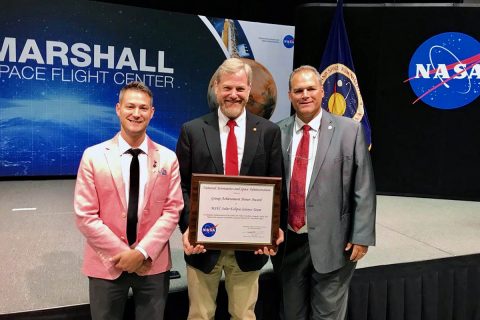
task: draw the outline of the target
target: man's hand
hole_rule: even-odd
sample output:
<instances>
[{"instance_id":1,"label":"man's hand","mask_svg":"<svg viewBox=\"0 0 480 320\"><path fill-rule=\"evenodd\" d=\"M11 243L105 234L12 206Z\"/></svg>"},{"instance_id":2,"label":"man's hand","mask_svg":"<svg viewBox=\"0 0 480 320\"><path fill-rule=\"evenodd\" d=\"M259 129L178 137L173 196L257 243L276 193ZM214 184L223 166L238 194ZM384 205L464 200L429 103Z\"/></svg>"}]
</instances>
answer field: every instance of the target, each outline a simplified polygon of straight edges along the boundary
<instances>
[{"instance_id":1,"label":"man's hand","mask_svg":"<svg viewBox=\"0 0 480 320\"><path fill-rule=\"evenodd\" d=\"M206 252L206 250L203 245L197 245L194 247L191 245L188 239L189 233L189 228L187 228L185 232L184 232L182 236L183 244L184 251L186 255L197 254Z\"/></svg>"},{"instance_id":2,"label":"man's hand","mask_svg":"<svg viewBox=\"0 0 480 320\"><path fill-rule=\"evenodd\" d=\"M254 252L254 254L259 255L263 254L271 256L275 256L277 252L278 251L273 249L269 249L266 247L262 248L264 249L259 249ZM278 235L276 242L277 248L283 241L284 243L284 234L283 230L279 228Z\"/></svg>"},{"instance_id":3,"label":"man's hand","mask_svg":"<svg viewBox=\"0 0 480 320\"><path fill-rule=\"evenodd\" d=\"M363 258L366 254L368 250L368 246L353 244L349 242L346 247L345 250L346 251L350 251L348 250L352 249L352 252L350 258L351 261L356 262Z\"/></svg>"},{"instance_id":4,"label":"man's hand","mask_svg":"<svg viewBox=\"0 0 480 320\"><path fill-rule=\"evenodd\" d=\"M136 274L140 276L144 276L148 273L152 266L152 262L150 258L146 260L144 260L144 261L140 267L135 271Z\"/></svg>"},{"instance_id":5,"label":"man's hand","mask_svg":"<svg viewBox=\"0 0 480 320\"><path fill-rule=\"evenodd\" d=\"M145 259L144 255L140 251L133 249L129 249L131 250L124 251L116 255L109 260L114 263L116 268L120 269L129 273L133 273L134 272L141 267Z\"/></svg>"}]
</instances>

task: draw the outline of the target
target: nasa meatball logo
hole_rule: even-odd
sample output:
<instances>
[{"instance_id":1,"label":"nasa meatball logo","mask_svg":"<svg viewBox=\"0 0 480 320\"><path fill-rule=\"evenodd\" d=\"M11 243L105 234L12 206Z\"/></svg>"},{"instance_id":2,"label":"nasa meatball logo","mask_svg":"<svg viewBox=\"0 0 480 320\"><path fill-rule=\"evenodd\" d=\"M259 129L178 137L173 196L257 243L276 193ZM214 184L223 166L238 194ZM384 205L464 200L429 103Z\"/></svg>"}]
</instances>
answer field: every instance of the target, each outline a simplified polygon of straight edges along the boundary
<instances>
[{"instance_id":1,"label":"nasa meatball logo","mask_svg":"<svg viewBox=\"0 0 480 320\"><path fill-rule=\"evenodd\" d=\"M416 104L420 100L429 106L440 109L456 109L467 105L477 99L480 94L480 44L477 40L466 34L455 32L447 32L432 37L419 46L411 59L409 67L409 78L404 82L409 82L417 98L411 104Z\"/></svg>"},{"instance_id":2,"label":"nasa meatball logo","mask_svg":"<svg viewBox=\"0 0 480 320\"><path fill-rule=\"evenodd\" d=\"M202 234L206 237L212 237L216 232L216 227L214 224L210 223L205 223L202 227Z\"/></svg>"},{"instance_id":3,"label":"nasa meatball logo","mask_svg":"<svg viewBox=\"0 0 480 320\"><path fill-rule=\"evenodd\" d=\"M286 35L283 40L283 43L286 48L292 48L294 45L294 37L291 35Z\"/></svg>"},{"instance_id":4,"label":"nasa meatball logo","mask_svg":"<svg viewBox=\"0 0 480 320\"><path fill-rule=\"evenodd\" d=\"M350 116L356 121L360 122L364 114L364 105L356 76L353 70L341 63L336 63L329 66L319 75L324 86L325 97L322 100L322 108L323 108L334 114L344 116ZM347 106L353 106L353 110L355 110L355 114L346 114L347 110Z\"/></svg>"}]
</instances>

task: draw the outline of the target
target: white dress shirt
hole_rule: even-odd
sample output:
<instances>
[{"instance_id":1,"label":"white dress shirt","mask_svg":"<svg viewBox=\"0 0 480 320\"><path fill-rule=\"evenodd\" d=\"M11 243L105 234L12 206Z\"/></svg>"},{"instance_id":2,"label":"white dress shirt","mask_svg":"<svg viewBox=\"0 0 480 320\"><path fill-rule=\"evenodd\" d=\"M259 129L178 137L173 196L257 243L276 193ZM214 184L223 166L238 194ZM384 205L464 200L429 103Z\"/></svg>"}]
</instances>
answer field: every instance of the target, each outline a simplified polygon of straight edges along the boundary
<instances>
[{"instance_id":1,"label":"white dress shirt","mask_svg":"<svg viewBox=\"0 0 480 320\"><path fill-rule=\"evenodd\" d=\"M315 158L317 151L319 130L320 128L322 113L324 112L320 112L319 114L308 123L307 123L311 128L309 132L310 139L309 140L309 150L307 170L306 178L305 193L305 199L308 195L308 191L314 166ZM290 177L293 171L294 161L298 146L303 135L303 131L302 127L306 124L295 115L295 118L291 143L291 147L288 153L290 160ZM305 217L305 225L296 233L307 233L307 217ZM293 231L293 229L289 224L288 228Z\"/></svg>"},{"instance_id":2,"label":"white dress shirt","mask_svg":"<svg viewBox=\"0 0 480 320\"><path fill-rule=\"evenodd\" d=\"M138 156L139 164L139 187L138 210L137 216L139 222L143 211L142 208L145 195L145 188L148 178L148 145L146 137L145 138L138 148L142 151ZM121 159L121 163L122 175L125 187L125 194L128 207L129 199L130 173L130 166L133 156L129 153L126 152L132 148L123 138L119 133L119 151ZM147 260L148 255L144 249L138 246L135 249L139 250L145 257Z\"/></svg>"},{"instance_id":3,"label":"white dress shirt","mask_svg":"<svg viewBox=\"0 0 480 320\"><path fill-rule=\"evenodd\" d=\"M243 157L245 140L246 130L246 112L244 107L243 111L236 119L232 119L236 122L235 130L234 130L237 142L238 160L238 170L239 174ZM225 174L225 169L226 149L228 134L230 130L227 123L230 119L221 112L220 108L218 108L218 120L220 135L224 172Z\"/></svg>"}]
</instances>

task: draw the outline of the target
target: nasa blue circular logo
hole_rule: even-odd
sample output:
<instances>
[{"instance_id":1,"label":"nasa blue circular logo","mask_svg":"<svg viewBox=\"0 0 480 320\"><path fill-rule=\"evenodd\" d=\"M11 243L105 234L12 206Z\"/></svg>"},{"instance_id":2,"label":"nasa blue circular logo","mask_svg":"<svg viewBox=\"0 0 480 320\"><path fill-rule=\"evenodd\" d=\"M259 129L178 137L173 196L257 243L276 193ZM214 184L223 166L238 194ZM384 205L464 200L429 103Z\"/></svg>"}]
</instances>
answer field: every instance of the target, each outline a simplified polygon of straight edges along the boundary
<instances>
[{"instance_id":1,"label":"nasa blue circular logo","mask_svg":"<svg viewBox=\"0 0 480 320\"><path fill-rule=\"evenodd\" d=\"M480 43L475 39L465 34L456 32L447 32L432 37L419 46L411 59L409 67L409 77L405 82L409 81L414 92L418 98L411 103L414 104L420 100L430 106L435 108L444 109L453 109L462 107L474 101L480 94Z\"/></svg>"},{"instance_id":2,"label":"nasa blue circular logo","mask_svg":"<svg viewBox=\"0 0 480 320\"><path fill-rule=\"evenodd\" d=\"M202 227L202 232L204 236L208 237L212 237L216 232L216 227L214 224L210 223L205 223Z\"/></svg>"},{"instance_id":3,"label":"nasa blue circular logo","mask_svg":"<svg viewBox=\"0 0 480 320\"><path fill-rule=\"evenodd\" d=\"M286 48L292 48L294 45L294 37L291 35L286 35L283 40L283 43Z\"/></svg>"}]
</instances>

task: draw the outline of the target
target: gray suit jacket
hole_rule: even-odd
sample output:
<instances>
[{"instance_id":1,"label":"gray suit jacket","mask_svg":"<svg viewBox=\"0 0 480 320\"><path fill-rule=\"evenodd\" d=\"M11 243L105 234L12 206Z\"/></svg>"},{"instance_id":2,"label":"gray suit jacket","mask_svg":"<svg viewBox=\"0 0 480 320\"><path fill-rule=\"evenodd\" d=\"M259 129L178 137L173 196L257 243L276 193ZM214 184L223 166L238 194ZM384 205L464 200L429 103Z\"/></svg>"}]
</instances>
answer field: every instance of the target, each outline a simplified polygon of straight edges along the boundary
<instances>
[{"instance_id":1,"label":"gray suit jacket","mask_svg":"<svg viewBox=\"0 0 480 320\"><path fill-rule=\"evenodd\" d=\"M312 259L315 270L320 273L327 273L340 268L348 262L350 253L344 251L347 242L370 246L375 244L376 193L373 172L369 153L365 140L361 124L356 122L349 118L333 115L323 110L313 170L306 201L306 205L309 245ZM286 183L288 192L290 181L291 142L295 116L292 116L279 122L282 135L282 146ZM275 263L280 268L283 252L279 252L279 257Z\"/></svg>"}]
</instances>

